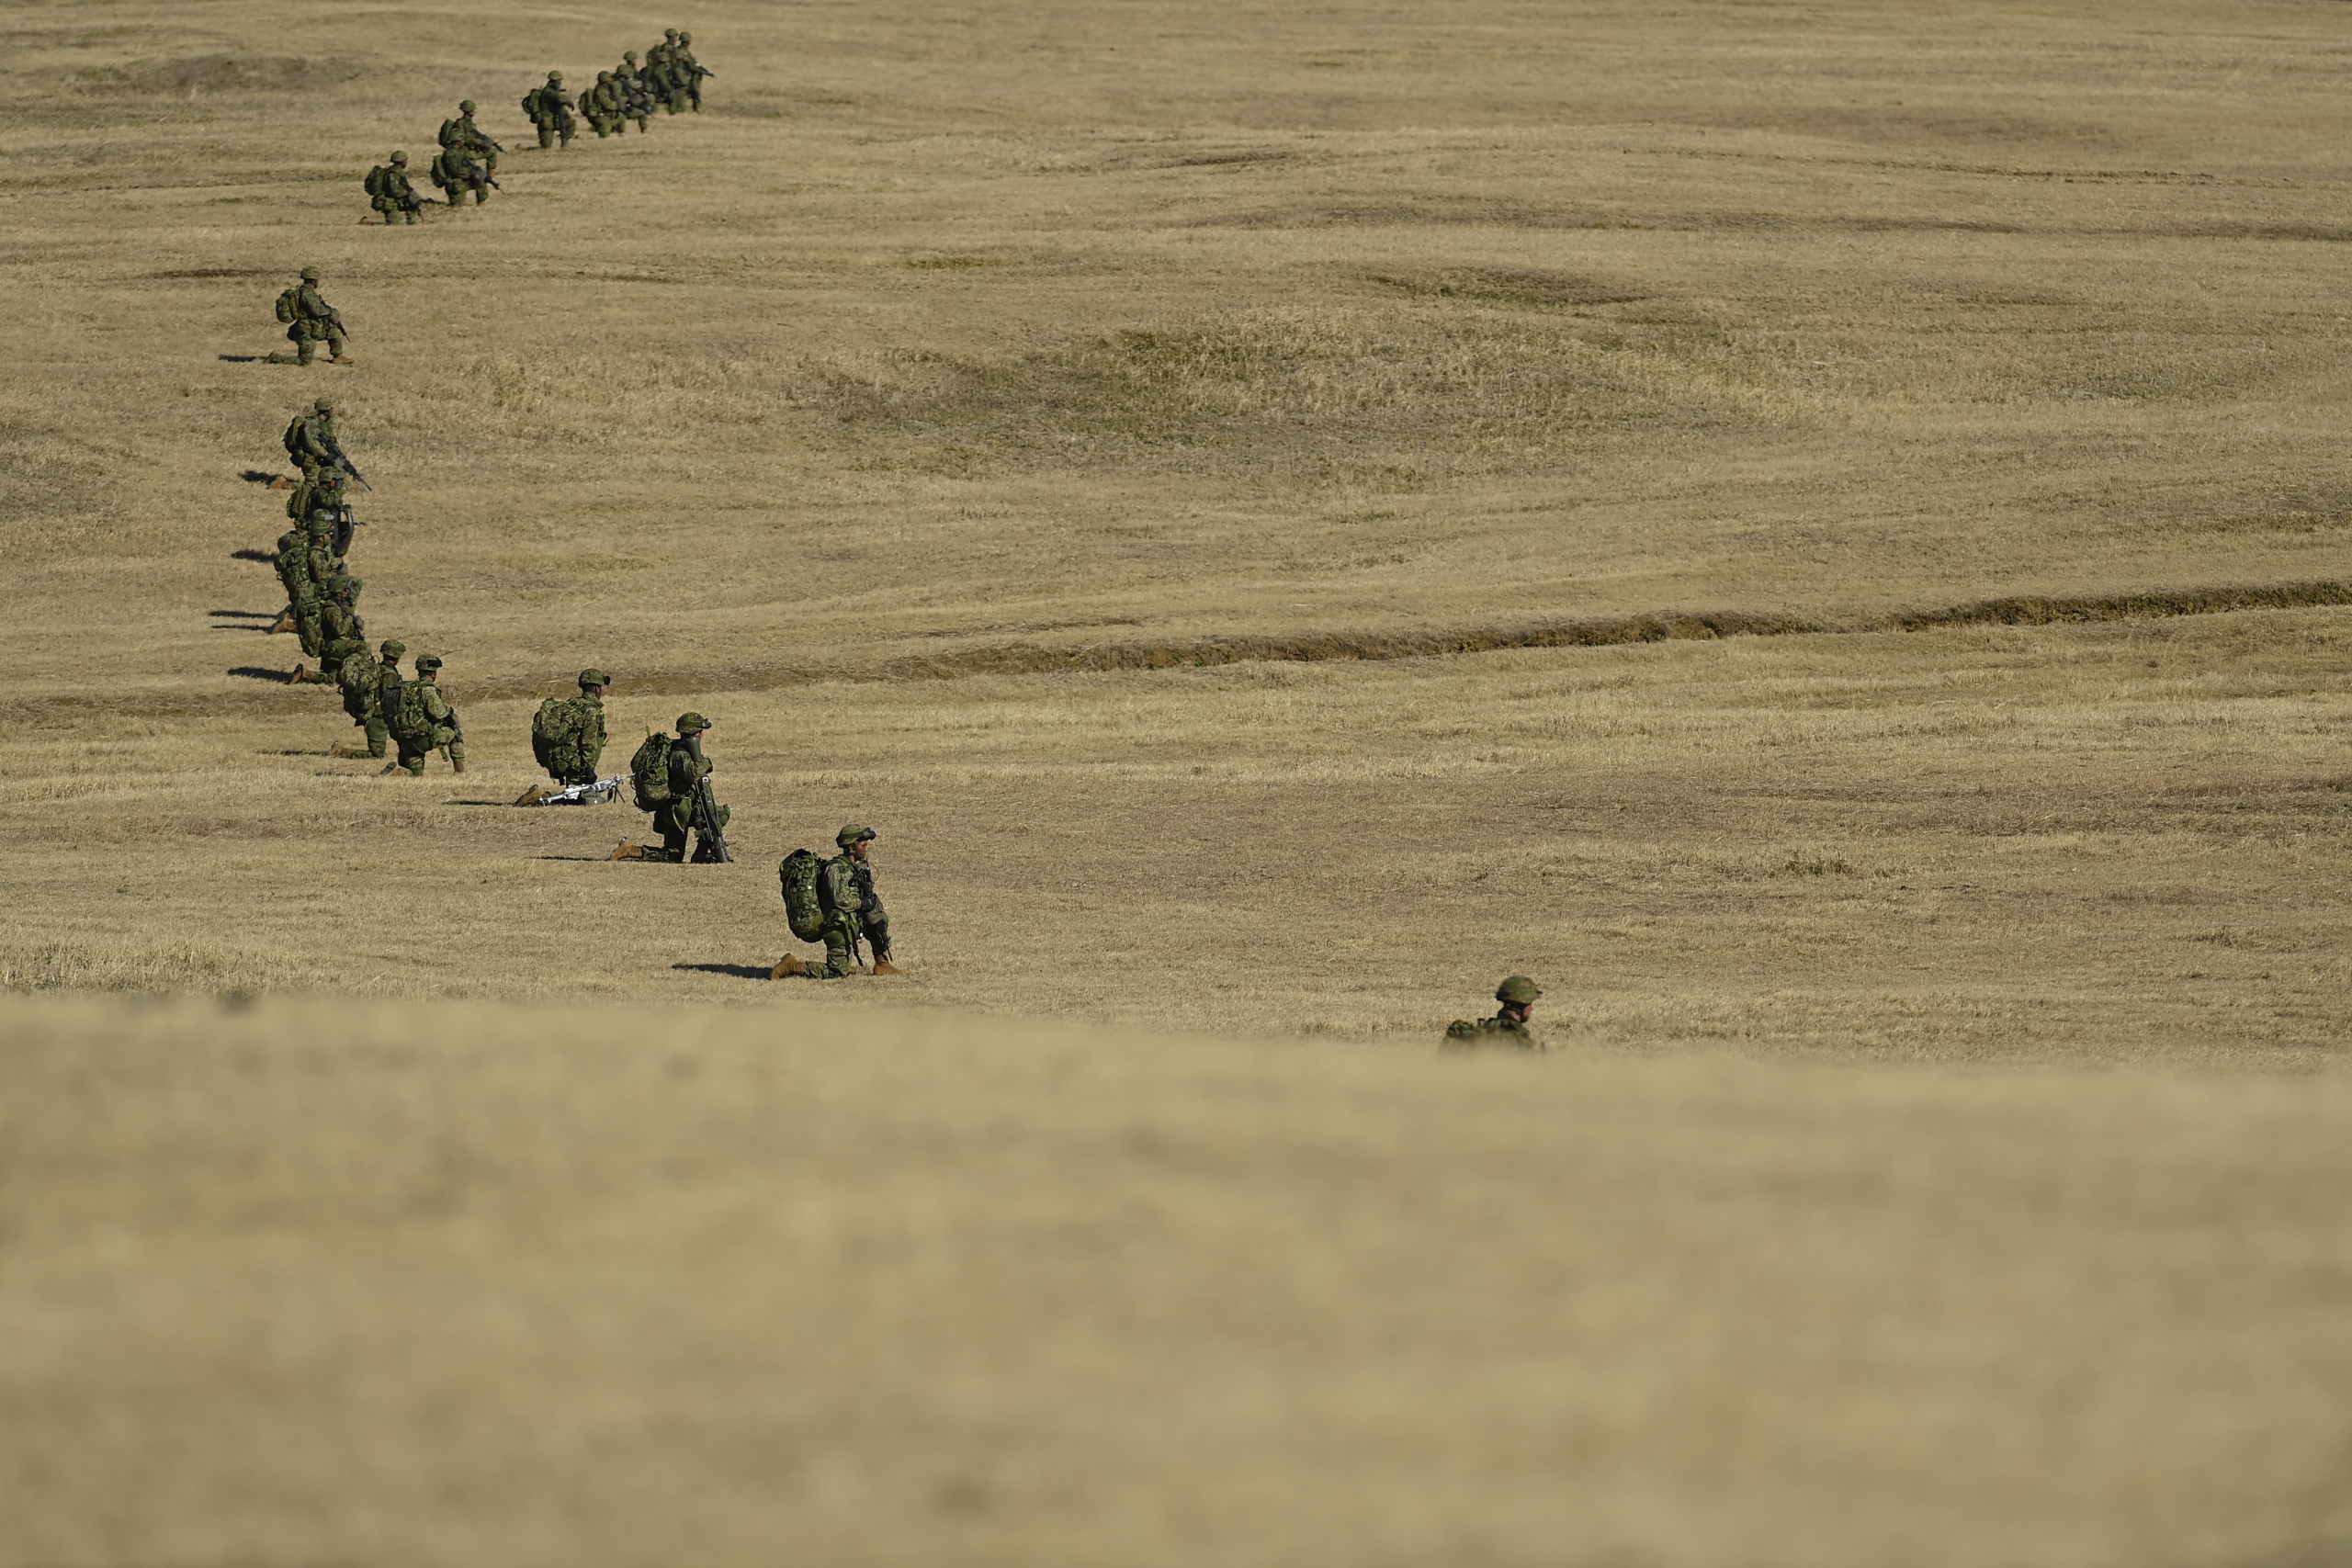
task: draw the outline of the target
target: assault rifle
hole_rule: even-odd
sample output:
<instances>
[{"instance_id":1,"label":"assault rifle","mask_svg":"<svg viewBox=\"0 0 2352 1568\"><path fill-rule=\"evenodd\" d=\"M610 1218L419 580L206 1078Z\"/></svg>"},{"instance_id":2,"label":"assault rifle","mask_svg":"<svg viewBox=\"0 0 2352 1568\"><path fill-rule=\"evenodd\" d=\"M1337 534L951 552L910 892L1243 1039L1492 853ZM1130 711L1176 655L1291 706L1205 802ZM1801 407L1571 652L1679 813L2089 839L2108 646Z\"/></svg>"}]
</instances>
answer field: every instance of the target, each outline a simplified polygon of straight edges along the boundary
<instances>
[{"instance_id":1,"label":"assault rifle","mask_svg":"<svg viewBox=\"0 0 2352 1568\"><path fill-rule=\"evenodd\" d=\"M732 857L725 840L711 787L707 775L696 782L695 795L697 826L701 838L695 852L696 859L706 859L723 863L731 863Z\"/></svg>"},{"instance_id":2,"label":"assault rifle","mask_svg":"<svg viewBox=\"0 0 2352 1568\"><path fill-rule=\"evenodd\" d=\"M321 438L330 458L363 488L372 491L372 488L341 449L339 444L331 433L322 433Z\"/></svg>"},{"instance_id":3,"label":"assault rifle","mask_svg":"<svg viewBox=\"0 0 2352 1568\"><path fill-rule=\"evenodd\" d=\"M519 801L518 805L543 807L564 805L594 805L616 798L625 781L620 775L567 786Z\"/></svg>"}]
</instances>

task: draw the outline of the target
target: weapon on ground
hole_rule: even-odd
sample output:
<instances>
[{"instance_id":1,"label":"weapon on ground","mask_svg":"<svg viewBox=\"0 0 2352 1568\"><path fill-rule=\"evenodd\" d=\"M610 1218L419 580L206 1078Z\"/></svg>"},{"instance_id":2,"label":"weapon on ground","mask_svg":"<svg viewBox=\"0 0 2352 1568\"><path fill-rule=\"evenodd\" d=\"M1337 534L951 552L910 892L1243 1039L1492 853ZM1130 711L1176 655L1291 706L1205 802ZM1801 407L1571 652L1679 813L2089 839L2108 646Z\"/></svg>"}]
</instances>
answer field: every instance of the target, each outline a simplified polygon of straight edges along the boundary
<instances>
[{"instance_id":1,"label":"weapon on ground","mask_svg":"<svg viewBox=\"0 0 2352 1568\"><path fill-rule=\"evenodd\" d=\"M620 775L586 783L571 784L517 803L525 806L546 807L563 805L592 805L616 799L625 780Z\"/></svg>"},{"instance_id":2,"label":"weapon on ground","mask_svg":"<svg viewBox=\"0 0 2352 1568\"><path fill-rule=\"evenodd\" d=\"M732 858L718 820L718 813L707 775L696 782L695 795L697 824L702 839L702 846L713 852L712 858L720 863L731 863Z\"/></svg>"},{"instance_id":3,"label":"weapon on ground","mask_svg":"<svg viewBox=\"0 0 2352 1568\"><path fill-rule=\"evenodd\" d=\"M324 434L322 438L322 444L333 461L364 488L372 491L372 488L341 449L339 444L331 434Z\"/></svg>"}]
</instances>

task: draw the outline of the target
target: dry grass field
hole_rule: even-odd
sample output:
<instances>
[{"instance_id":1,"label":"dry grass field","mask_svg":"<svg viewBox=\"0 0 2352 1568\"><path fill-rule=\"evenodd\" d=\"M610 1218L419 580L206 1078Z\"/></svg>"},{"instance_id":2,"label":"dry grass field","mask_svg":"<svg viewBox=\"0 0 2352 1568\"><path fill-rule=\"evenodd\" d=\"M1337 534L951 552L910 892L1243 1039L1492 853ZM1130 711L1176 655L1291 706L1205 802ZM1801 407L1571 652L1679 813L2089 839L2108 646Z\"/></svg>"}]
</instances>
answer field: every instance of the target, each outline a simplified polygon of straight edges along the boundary
<instances>
[{"instance_id":1,"label":"dry grass field","mask_svg":"<svg viewBox=\"0 0 2352 1568\"><path fill-rule=\"evenodd\" d=\"M2352 321L2352 6L2301 4L789 4L503 9L24 3L0 11L0 318L16 371L0 391L0 1568L355 1562L2331 1563L2352 1560L2346 1165L2352 487L2340 471ZM326 753L351 728L267 624L287 417L325 391L373 488L355 558L369 633L444 655L473 765L412 782ZM673 869L602 858L644 820L625 807L523 812L530 709L591 662L615 673L613 772L645 728L704 711L741 863ZM869 820L908 976L779 985L778 857ZM577 84L677 23L718 73L704 112L540 153L514 102L551 66ZM366 222L360 175L397 145L420 162L460 96L509 148L492 201L391 231ZM1551 1056L1487 1066L1429 1052L1510 970L1540 976ZM353 329L355 367L271 367L273 295L311 263Z\"/></svg>"}]
</instances>

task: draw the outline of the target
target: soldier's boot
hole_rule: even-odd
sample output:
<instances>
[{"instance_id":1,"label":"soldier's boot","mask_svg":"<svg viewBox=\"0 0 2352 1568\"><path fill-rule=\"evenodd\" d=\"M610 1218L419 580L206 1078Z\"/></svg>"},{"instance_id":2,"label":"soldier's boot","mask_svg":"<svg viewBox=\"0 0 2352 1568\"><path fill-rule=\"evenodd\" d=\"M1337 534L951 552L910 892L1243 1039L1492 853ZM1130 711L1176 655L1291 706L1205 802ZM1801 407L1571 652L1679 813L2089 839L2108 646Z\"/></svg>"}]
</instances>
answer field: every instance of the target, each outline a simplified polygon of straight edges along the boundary
<instances>
[{"instance_id":1,"label":"soldier's boot","mask_svg":"<svg viewBox=\"0 0 2352 1568\"><path fill-rule=\"evenodd\" d=\"M267 629L266 635L275 635L296 631L296 623L293 612L289 606Z\"/></svg>"},{"instance_id":2,"label":"soldier's boot","mask_svg":"<svg viewBox=\"0 0 2352 1568\"><path fill-rule=\"evenodd\" d=\"M365 748L352 742L336 742L330 750L328 755L333 758L341 758L347 759L367 757L368 754Z\"/></svg>"},{"instance_id":3,"label":"soldier's boot","mask_svg":"<svg viewBox=\"0 0 2352 1568\"><path fill-rule=\"evenodd\" d=\"M332 356L329 363L343 366L351 366L356 364L356 360L345 355L338 354Z\"/></svg>"},{"instance_id":4,"label":"soldier's boot","mask_svg":"<svg viewBox=\"0 0 2352 1568\"><path fill-rule=\"evenodd\" d=\"M648 858L647 847L623 839L616 846L608 858L613 861L632 860L640 860Z\"/></svg>"},{"instance_id":5,"label":"soldier's boot","mask_svg":"<svg viewBox=\"0 0 2352 1568\"><path fill-rule=\"evenodd\" d=\"M541 784L534 784L513 803L517 807L530 807L560 792Z\"/></svg>"},{"instance_id":6,"label":"soldier's boot","mask_svg":"<svg viewBox=\"0 0 2352 1568\"><path fill-rule=\"evenodd\" d=\"M309 672L305 664L299 661L290 677L290 683L296 684L310 683L313 678Z\"/></svg>"},{"instance_id":7,"label":"soldier's boot","mask_svg":"<svg viewBox=\"0 0 2352 1568\"><path fill-rule=\"evenodd\" d=\"M452 756L451 761L453 771L456 774L462 774L466 773L466 763L463 756Z\"/></svg>"},{"instance_id":8,"label":"soldier's boot","mask_svg":"<svg viewBox=\"0 0 2352 1568\"><path fill-rule=\"evenodd\" d=\"M273 491L297 489L297 481L283 476L273 476L265 488Z\"/></svg>"},{"instance_id":9,"label":"soldier's boot","mask_svg":"<svg viewBox=\"0 0 2352 1568\"><path fill-rule=\"evenodd\" d=\"M379 777L389 776L406 771L403 766L398 760L388 761L384 768L379 771Z\"/></svg>"},{"instance_id":10,"label":"soldier's boot","mask_svg":"<svg viewBox=\"0 0 2352 1568\"><path fill-rule=\"evenodd\" d=\"M872 973L876 976L895 976L903 975L905 971L893 964L888 955L876 955L873 963Z\"/></svg>"},{"instance_id":11,"label":"soldier's boot","mask_svg":"<svg viewBox=\"0 0 2352 1568\"><path fill-rule=\"evenodd\" d=\"M553 145L554 134L552 129L542 129L537 132L539 150L548 150Z\"/></svg>"},{"instance_id":12,"label":"soldier's boot","mask_svg":"<svg viewBox=\"0 0 2352 1568\"><path fill-rule=\"evenodd\" d=\"M807 973L807 965L797 955L786 955L770 972L771 980L800 976Z\"/></svg>"}]
</instances>

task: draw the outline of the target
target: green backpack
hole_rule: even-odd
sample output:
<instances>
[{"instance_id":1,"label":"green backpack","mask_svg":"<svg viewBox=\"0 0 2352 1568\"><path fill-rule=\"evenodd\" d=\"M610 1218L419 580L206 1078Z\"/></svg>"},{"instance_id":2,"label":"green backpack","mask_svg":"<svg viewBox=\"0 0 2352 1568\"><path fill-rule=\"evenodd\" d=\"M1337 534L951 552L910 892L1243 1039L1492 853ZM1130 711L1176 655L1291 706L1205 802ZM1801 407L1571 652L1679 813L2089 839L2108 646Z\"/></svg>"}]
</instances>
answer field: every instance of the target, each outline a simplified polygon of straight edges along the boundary
<instances>
[{"instance_id":1,"label":"green backpack","mask_svg":"<svg viewBox=\"0 0 2352 1568\"><path fill-rule=\"evenodd\" d=\"M347 715L356 720L365 720L376 710L380 665L366 657L365 649L345 659L339 680L343 705Z\"/></svg>"},{"instance_id":2,"label":"green backpack","mask_svg":"<svg viewBox=\"0 0 2352 1568\"><path fill-rule=\"evenodd\" d=\"M790 929L796 939L811 942L822 937L826 922L822 886L824 860L803 847L784 858L779 866L781 890Z\"/></svg>"},{"instance_id":3,"label":"green backpack","mask_svg":"<svg viewBox=\"0 0 2352 1568\"><path fill-rule=\"evenodd\" d=\"M390 711L382 715L392 736L408 740L421 739L430 735L431 718L423 699L423 681L402 681L396 701Z\"/></svg>"},{"instance_id":4,"label":"green backpack","mask_svg":"<svg viewBox=\"0 0 2352 1568\"><path fill-rule=\"evenodd\" d=\"M640 811L652 812L671 803L673 797L669 784L669 760L673 742L671 736L658 732L650 732L633 756L630 766L636 806Z\"/></svg>"},{"instance_id":5,"label":"green backpack","mask_svg":"<svg viewBox=\"0 0 2352 1568\"><path fill-rule=\"evenodd\" d=\"M288 288L278 296L276 304L277 320L284 323L292 323L297 318L297 307L298 288Z\"/></svg>"},{"instance_id":6,"label":"green backpack","mask_svg":"<svg viewBox=\"0 0 2352 1568\"><path fill-rule=\"evenodd\" d=\"M588 722L582 699L551 697L543 702L533 719L532 742L534 753L542 767L553 774L568 776L587 771L594 766L587 743Z\"/></svg>"}]
</instances>

